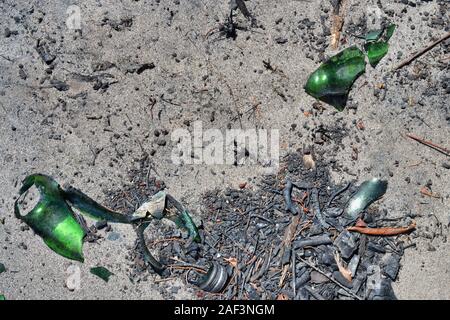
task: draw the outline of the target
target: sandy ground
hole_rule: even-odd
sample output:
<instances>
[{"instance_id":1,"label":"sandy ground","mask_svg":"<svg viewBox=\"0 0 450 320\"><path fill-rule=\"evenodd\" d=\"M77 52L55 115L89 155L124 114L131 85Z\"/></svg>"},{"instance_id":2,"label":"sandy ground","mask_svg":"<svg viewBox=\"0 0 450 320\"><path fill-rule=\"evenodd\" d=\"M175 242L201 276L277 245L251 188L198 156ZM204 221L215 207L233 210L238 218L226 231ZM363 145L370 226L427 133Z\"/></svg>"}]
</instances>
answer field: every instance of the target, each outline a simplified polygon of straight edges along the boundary
<instances>
[{"instance_id":1,"label":"sandy ground","mask_svg":"<svg viewBox=\"0 0 450 320\"><path fill-rule=\"evenodd\" d=\"M54 176L60 183L70 183L100 201L104 201L106 191L120 188L129 170L136 166L144 151L151 155L155 176L166 183L169 192L184 202L195 213L201 211L201 193L214 188L235 187L246 180L249 188L257 188L252 182L265 170L262 166L176 165L170 159L176 144L170 138L174 130L182 128L192 131L194 121L202 121L203 128L262 128L280 130L280 157L291 151L310 146L329 163L333 178L338 182L353 180L360 182L375 175L389 180L388 192L377 205L394 217L411 213L417 216L418 229L411 237L416 246L406 250L395 291L400 299L450 299L450 247L447 241L449 220L450 158L404 137L409 132L450 148L449 61L449 40L397 73L388 72L393 66L449 31L449 4L444 1L350 1L345 20L342 48L362 41L349 34L361 35L373 22L367 16L373 6L378 7L382 17L398 25L388 54L375 69L369 66L353 87L347 107L342 113L329 106L320 112L312 107L315 101L302 89L309 74L329 55L331 4L327 1L250 0L245 3L258 21L255 28L238 12L235 20L248 30L238 30L236 39L221 37L217 32L206 38L208 32L226 20L229 3L210 0L123 1L15 1L5 0L0 3L0 200L0 261L8 270L0 276L0 293L11 299L161 299L194 298L191 289L178 280L159 285L154 276L135 284L130 281L125 258L134 242L135 235L130 226L113 225L114 237L108 236L98 244L84 244L85 264L74 263L55 254L13 217L13 205L21 180L30 173L39 172ZM67 27L69 5L76 5L80 10L81 32ZM115 274L107 284L89 273L89 268L98 265L107 267ZM341 142L329 137L322 142L318 130L321 126L345 135ZM48 66L36 50L38 43L56 59ZM431 182L431 190L441 197L432 198L421 195L419 190ZM80 286L70 291L65 284L79 274ZM50 84L61 80L69 86L62 92ZM269 61L276 71L266 70L263 61ZM149 64L149 69L137 71L142 64ZM157 138L155 130L162 132Z\"/></svg>"}]
</instances>

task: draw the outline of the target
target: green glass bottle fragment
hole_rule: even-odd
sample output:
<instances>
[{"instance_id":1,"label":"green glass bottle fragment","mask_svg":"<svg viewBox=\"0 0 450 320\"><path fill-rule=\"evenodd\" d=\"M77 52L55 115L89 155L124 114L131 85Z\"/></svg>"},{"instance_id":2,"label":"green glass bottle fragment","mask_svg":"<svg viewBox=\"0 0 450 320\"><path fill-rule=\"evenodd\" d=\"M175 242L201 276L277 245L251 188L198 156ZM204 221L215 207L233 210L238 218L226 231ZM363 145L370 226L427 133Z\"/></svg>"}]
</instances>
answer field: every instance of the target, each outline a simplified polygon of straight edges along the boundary
<instances>
[{"instance_id":1,"label":"green glass bottle fragment","mask_svg":"<svg viewBox=\"0 0 450 320\"><path fill-rule=\"evenodd\" d=\"M194 241L199 242L201 241L198 231L197 227L193 221L187 210L186 210L182 212L182 213L179 217L176 222L178 227L187 229L189 233L189 234L193 239Z\"/></svg>"},{"instance_id":2,"label":"green glass bottle fragment","mask_svg":"<svg viewBox=\"0 0 450 320\"><path fill-rule=\"evenodd\" d=\"M384 30L385 29L376 29L378 30L373 30L369 31L365 37L365 40L368 41L377 41L381 36Z\"/></svg>"},{"instance_id":3,"label":"green glass bottle fragment","mask_svg":"<svg viewBox=\"0 0 450 320\"><path fill-rule=\"evenodd\" d=\"M165 269L165 266L156 259L150 252L146 244L144 233L145 229L149 226L149 222L146 222L139 225L136 230L138 239L138 244L140 248L143 258L146 263L149 263L153 270L160 275L162 275Z\"/></svg>"},{"instance_id":4,"label":"green glass bottle fragment","mask_svg":"<svg viewBox=\"0 0 450 320\"><path fill-rule=\"evenodd\" d=\"M83 214L88 216L96 220L103 220L114 223L130 223L131 219L130 217L113 211L101 205L79 190L73 187L68 187L64 192L65 199L69 202L71 206L79 210Z\"/></svg>"},{"instance_id":5,"label":"green glass bottle fragment","mask_svg":"<svg viewBox=\"0 0 450 320\"><path fill-rule=\"evenodd\" d=\"M44 241L55 252L67 258L83 262L82 245L85 232L77 219L72 207L77 209L83 214L98 220L104 220L110 222L133 224L137 227L138 239L146 260L160 275L166 267L153 257L146 246L143 232L154 218L159 220L164 218L174 221L178 227L188 230L194 241L201 241L197 227L188 212L181 203L163 191L157 193L134 213L130 215L125 215L111 210L101 205L82 192L70 186L64 190L51 177L40 174L35 174L27 177L23 182L19 197L15 203L15 216L29 225ZM34 184L40 192L40 198L38 204L27 214L23 216L20 212L19 202L22 197ZM101 267L90 271L101 277L107 273ZM168 210L166 199L171 203L173 210Z\"/></svg>"},{"instance_id":6,"label":"green glass bottle fragment","mask_svg":"<svg viewBox=\"0 0 450 320\"><path fill-rule=\"evenodd\" d=\"M396 26L395 24L390 24L387 28L385 37L385 41L389 41L393 34L395 30Z\"/></svg>"},{"instance_id":7,"label":"green glass bottle fragment","mask_svg":"<svg viewBox=\"0 0 450 320\"><path fill-rule=\"evenodd\" d=\"M387 53L389 48L389 44L386 42L370 42L365 45L365 50L366 50L370 65L373 67L375 67Z\"/></svg>"},{"instance_id":8,"label":"green glass bottle fragment","mask_svg":"<svg viewBox=\"0 0 450 320\"><path fill-rule=\"evenodd\" d=\"M145 242L144 231L149 225L148 219L156 219L160 220L164 218L168 219L174 222L177 227L187 230L190 236L194 241L199 242L201 241L197 226L196 226L188 212L180 202L164 191L160 191L151 198L150 200L139 207L132 216L143 218L142 223L140 223L136 229L138 239L138 243L145 262L149 264L155 272L161 275L166 271L166 267L151 254ZM167 204L170 204L175 210L167 210Z\"/></svg>"},{"instance_id":9,"label":"green glass bottle fragment","mask_svg":"<svg viewBox=\"0 0 450 320\"><path fill-rule=\"evenodd\" d=\"M193 221L189 213L180 202L178 202L172 195L166 194L167 201L171 203L177 210L177 215L170 212L164 217L171 220L179 227L188 231L190 236L194 241L199 242L201 241L197 226Z\"/></svg>"},{"instance_id":10,"label":"green glass bottle fragment","mask_svg":"<svg viewBox=\"0 0 450 320\"><path fill-rule=\"evenodd\" d=\"M387 54L389 47L388 41L392 36L395 29L395 25L391 24L386 28L386 32L384 36L383 40L378 41L381 36L381 34L377 37L373 38L366 36L365 50L367 53L368 59L371 66L374 67L380 62L383 57ZM371 33L370 31L368 35Z\"/></svg>"},{"instance_id":11,"label":"green glass bottle fragment","mask_svg":"<svg viewBox=\"0 0 450 320\"><path fill-rule=\"evenodd\" d=\"M6 271L6 268L3 263L0 263L0 274Z\"/></svg>"},{"instance_id":12,"label":"green glass bottle fragment","mask_svg":"<svg viewBox=\"0 0 450 320\"><path fill-rule=\"evenodd\" d=\"M197 242L199 242L200 238L197 227L193 221L189 213L179 201L164 191L160 191L152 196L150 200L143 204L131 215L132 219L142 219L146 221L150 219L156 219L160 220L166 218L174 222L180 228L187 230L192 238ZM167 202L176 209L177 210L167 210Z\"/></svg>"},{"instance_id":13,"label":"green glass bottle fragment","mask_svg":"<svg viewBox=\"0 0 450 320\"><path fill-rule=\"evenodd\" d=\"M5 301L6 299L4 295L0 294L0 301Z\"/></svg>"},{"instance_id":14,"label":"green glass bottle fragment","mask_svg":"<svg viewBox=\"0 0 450 320\"><path fill-rule=\"evenodd\" d=\"M90 272L100 278L106 282L108 282L111 275L115 275L106 268L104 267L99 266L101 267L94 267L90 269Z\"/></svg>"},{"instance_id":15,"label":"green glass bottle fragment","mask_svg":"<svg viewBox=\"0 0 450 320\"><path fill-rule=\"evenodd\" d=\"M360 213L368 207L372 203L377 200L384 195L387 189L387 181L381 180L377 178L373 178L363 182L360 186L357 191L350 199L344 211L347 218L356 219Z\"/></svg>"},{"instance_id":16,"label":"green glass bottle fragment","mask_svg":"<svg viewBox=\"0 0 450 320\"><path fill-rule=\"evenodd\" d=\"M25 178L19 195L24 195L34 184L40 192L40 198L38 204L27 214L23 216L20 212L19 203L20 196L15 203L15 216L25 222L35 233L39 235L50 248L57 253L67 258L83 262L84 260L82 250L83 240L85 233L75 218L73 212L64 200L63 196L63 192L58 183L48 176L40 174L34 174Z\"/></svg>"},{"instance_id":17,"label":"green glass bottle fragment","mask_svg":"<svg viewBox=\"0 0 450 320\"><path fill-rule=\"evenodd\" d=\"M341 112L344 108L348 98L348 94L354 82L365 70L365 61L363 52L355 46L353 46L342 51L325 62L315 71L309 77L305 86L305 89L308 94L324 102L333 106Z\"/></svg>"}]
</instances>

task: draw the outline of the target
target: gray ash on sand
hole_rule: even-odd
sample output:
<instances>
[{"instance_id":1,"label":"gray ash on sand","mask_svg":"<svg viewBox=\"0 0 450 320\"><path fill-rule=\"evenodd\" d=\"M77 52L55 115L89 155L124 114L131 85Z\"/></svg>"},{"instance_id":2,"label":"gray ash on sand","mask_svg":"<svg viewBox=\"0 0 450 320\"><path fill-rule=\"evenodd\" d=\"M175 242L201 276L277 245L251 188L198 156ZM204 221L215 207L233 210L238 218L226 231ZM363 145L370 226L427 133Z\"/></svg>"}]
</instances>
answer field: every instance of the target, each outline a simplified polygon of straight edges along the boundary
<instances>
[{"instance_id":1,"label":"gray ash on sand","mask_svg":"<svg viewBox=\"0 0 450 320\"><path fill-rule=\"evenodd\" d=\"M355 221L344 217L343 210L349 198L358 189L355 184L334 185L330 180L328 164L317 162L314 169L305 169L302 153L292 153L285 157L278 173L262 176L254 190L245 185L242 189L212 190L204 193L199 227L203 242L198 244L189 240L187 233L163 221L156 221L145 231L146 244L159 260L168 266L165 276L179 278L187 281L197 273L201 277L213 260L227 269L229 279L225 289L219 294L208 293L194 286L197 298L214 299L317 299L396 299L390 283L396 280L404 250L410 246L408 235L389 237L369 236L345 230L347 226L354 225ZM156 192L164 188L164 184L149 175L148 168L142 164L141 169L130 172L131 184L109 195L113 209L130 213ZM368 227L377 228L391 226L406 225L411 218L407 215L399 219L388 218L386 212L373 205L360 215ZM129 276L132 281L145 281L151 269L145 264L137 245L130 252L131 263ZM299 213L294 215L286 210L286 181L295 184L290 198ZM194 212L192 217L199 218Z\"/></svg>"}]
</instances>

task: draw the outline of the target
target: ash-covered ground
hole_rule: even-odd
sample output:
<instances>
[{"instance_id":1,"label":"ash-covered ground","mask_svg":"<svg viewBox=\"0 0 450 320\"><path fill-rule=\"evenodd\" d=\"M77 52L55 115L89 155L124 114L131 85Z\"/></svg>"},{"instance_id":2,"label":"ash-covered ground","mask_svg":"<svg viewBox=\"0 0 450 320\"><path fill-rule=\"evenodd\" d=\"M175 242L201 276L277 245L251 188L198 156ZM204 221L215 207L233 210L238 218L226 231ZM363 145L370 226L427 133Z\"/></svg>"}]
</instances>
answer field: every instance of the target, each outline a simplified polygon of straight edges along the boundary
<instances>
[{"instance_id":1,"label":"ash-covered ground","mask_svg":"<svg viewBox=\"0 0 450 320\"><path fill-rule=\"evenodd\" d=\"M351 181L355 186L372 177L387 179L389 183L386 196L371 206L391 219L414 217L418 229L405 238L414 245L403 251L398 278L392 285L398 299L450 299L450 256L448 243L450 158L404 136L410 133L450 148L449 61L449 39L397 72L391 72L392 68L411 55L449 32L449 5L447 1L348 1L339 49L362 42L357 36L365 34L375 22L371 13L376 6L377 18L397 24L387 55L375 69L367 65L366 72L354 83L346 109L341 112L308 96L303 88L310 73L335 52L330 49L332 4L327 1L245 1L255 21L251 21L237 10L233 20L239 27L234 35L213 30L227 31L228 1L191 0L187 1L97 1L4 1L0 3L0 151L2 184L0 202L0 261L7 269L0 276L0 293L8 299L154 299L205 298L181 276L162 280L154 274L135 269L141 263L135 252L136 234L131 226L115 224L98 231L102 239L84 245L85 264L72 262L57 255L45 246L41 239L13 216L13 204L22 180L26 175L36 172L49 174L62 184L69 183L107 206L118 200L111 197L136 185L136 170L145 170L144 178L150 177L155 191L163 187L187 207L196 221L202 221L209 232L221 204L213 205L210 197L227 201L229 189L253 196L261 194L261 180L268 168L252 165L174 164L171 158L177 143L170 138L177 129L192 131L196 121L201 121L203 129L278 129L280 138L280 166L289 154L311 151L317 163L325 167L331 186L341 186ZM107 283L91 274L89 268L103 265L114 273ZM73 18L79 9L82 30L73 30ZM79 274L80 285L71 291L66 284ZM124 211L135 205L137 200L130 198L123 201ZM148 241L157 241L159 229L155 225ZM433 198L420 193L423 186L432 192ZM301 175L292 177L298 182Z\"/></svg>"}]
</instances>

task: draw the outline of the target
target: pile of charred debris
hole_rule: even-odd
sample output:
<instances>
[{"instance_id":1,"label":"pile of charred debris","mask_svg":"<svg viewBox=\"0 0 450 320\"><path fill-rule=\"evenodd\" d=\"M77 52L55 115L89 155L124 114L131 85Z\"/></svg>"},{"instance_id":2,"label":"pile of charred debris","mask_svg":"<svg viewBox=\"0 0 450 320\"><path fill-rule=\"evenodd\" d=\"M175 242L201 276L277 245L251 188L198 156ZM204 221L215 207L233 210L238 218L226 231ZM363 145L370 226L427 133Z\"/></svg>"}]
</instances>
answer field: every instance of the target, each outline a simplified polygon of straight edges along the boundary
<instances>
[{"instance_id":1,"label":"pile of charred debris","mask_svg":"<svg viewBox=\"0 0 450 320\"><path fill-rule=\"evenodd\" d=\"M197 225L201 241L195 242L188 232L176 228L163 220L154 221L140 239L136 240L136 248L129 254L133 262L130 278L136 278L154 270L146 257L147 248L165 268L163 272L157 272L164 277L180 277L197 289L197 297L208 299L317 299L396 299L390 283L397 278L403 251L410 246L408 234L415 226L412 216L406 215L400 219L391 219L385 210L377 210L376 205L368 206L385 194L388 182L376 179L369 180L359 186L355 184L335 185L331 182L327 167L319 162L308 161L308 155L294 153L287 156L278 173L264 176L255 186L242 185L236 190L214 190L204 194L202 215ZM129 187L109 195L114 209L124 211L130 214L156 192L165 188L163 183L148 176L145 170L138 170L132 173L134 179Z\"/></svg>"}]
</instances>

